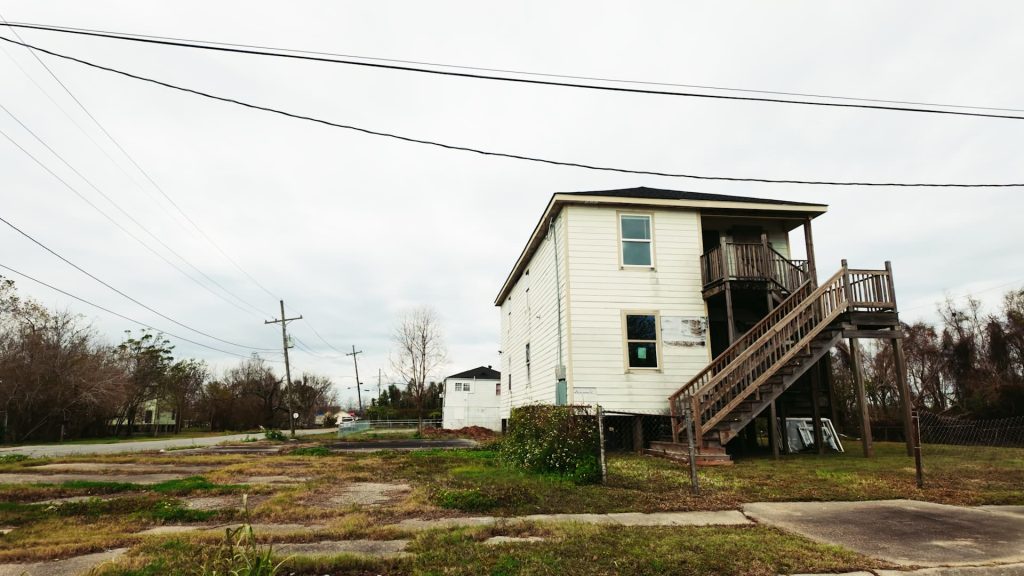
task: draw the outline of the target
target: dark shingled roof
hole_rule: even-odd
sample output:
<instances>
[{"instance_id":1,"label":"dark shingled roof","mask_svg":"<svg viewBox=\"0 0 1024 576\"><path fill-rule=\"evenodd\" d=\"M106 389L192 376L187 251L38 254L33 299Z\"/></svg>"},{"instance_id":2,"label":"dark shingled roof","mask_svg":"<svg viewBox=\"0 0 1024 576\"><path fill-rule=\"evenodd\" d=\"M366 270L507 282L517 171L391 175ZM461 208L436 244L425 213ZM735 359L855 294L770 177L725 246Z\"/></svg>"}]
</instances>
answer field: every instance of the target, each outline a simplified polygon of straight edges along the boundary
<instances>
[{"instance_id":1,"label":"dark shingled roof","mask_svg":"<svg viewBox=\"0 0 1024 576\"><path fill-rule=\"evenodd\" d=\"M718 194L671 190L643 187L594 191L570 192L558 192L562 194L578 196L595 196L675 200L708 201L752 203L783 205L815 205L826 206L822 204L778 200Z\"/></svg>"},{"instance_id":2,"label":"dark shingled roof","mask_svg":"<svg viewBox=\"0 0 1024 576\"><path fill-rule=\"evenodd\" d=\"M500 372L492 369L490 366L482 366L447 377L446 379L470 379L493 380L500 380Z\"/></svg>"}]
</instances>

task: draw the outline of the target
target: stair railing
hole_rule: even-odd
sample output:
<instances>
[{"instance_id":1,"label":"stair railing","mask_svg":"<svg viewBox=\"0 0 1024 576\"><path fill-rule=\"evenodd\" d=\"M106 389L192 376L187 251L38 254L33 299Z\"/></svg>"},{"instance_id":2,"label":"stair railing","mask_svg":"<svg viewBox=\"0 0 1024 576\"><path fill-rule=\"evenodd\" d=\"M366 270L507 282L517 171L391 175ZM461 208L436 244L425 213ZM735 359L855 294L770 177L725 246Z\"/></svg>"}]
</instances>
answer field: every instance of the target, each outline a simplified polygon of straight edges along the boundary
<instances>
[{"instance_id":1,"label":"stair railing","mask_svg":"<svg viewBox=\"0 0 1024 576\"><path fill-rule=\"evenodd\" d=\"M800 353L809 351L814 338L835 321L843 312L853 309L869 311L896 309L891 271L888 262L885 270L850 270L844 260L843 268L814 290L808 281L701 372L669 398L674 427L683 402L690 402L696 429L701 436L712 429L719 421Z\"/></svg>"}]
</instances>

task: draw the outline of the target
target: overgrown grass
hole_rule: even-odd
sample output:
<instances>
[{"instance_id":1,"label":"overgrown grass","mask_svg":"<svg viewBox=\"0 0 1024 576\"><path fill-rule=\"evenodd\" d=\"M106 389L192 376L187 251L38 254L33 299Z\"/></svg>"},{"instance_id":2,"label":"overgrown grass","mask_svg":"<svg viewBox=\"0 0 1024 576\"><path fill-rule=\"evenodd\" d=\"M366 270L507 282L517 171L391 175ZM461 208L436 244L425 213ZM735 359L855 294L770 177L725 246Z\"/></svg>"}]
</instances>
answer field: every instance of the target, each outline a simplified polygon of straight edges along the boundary
<instances>
[{"instance_id":1,"label":"overgrown grass","mask_svg":"<svg viewBox=\"0 0 1024 576\"><path fill-rule=\"evenodd\" d=\"M765 527L691 527L629 528L620 526L568 525L524 526L429 531L416 536L407 550L414 555L399 559L385 560L350 556L292 558L285 561L281 572L294 575L429 574L461 575L638 574L757 576L797 572L836 572L879 567L883 564L837 547L818 544L803 538ZM136 548L128 558L98 571L98 576L135 576L193 574L197 559L209 556L211 545L183 539L175 539L162 542L147 542ZM537 535L545 538L543 542L507 544L497 546L485 545L484 540L495 535Z\"/></svg>"}]
</instances>

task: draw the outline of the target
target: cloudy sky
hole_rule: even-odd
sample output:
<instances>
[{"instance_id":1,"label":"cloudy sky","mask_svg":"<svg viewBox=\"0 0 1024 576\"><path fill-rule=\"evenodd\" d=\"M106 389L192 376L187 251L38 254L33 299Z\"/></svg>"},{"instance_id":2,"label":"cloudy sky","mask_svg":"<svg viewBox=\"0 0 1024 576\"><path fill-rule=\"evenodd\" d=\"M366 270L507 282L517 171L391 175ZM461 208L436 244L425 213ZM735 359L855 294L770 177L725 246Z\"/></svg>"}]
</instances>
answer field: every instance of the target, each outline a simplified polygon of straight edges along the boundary
<instances>
[{"instance_id":1,"label":"cloudy sky","mask_svg":"<svg viewBox=\"0 0 1024 576\"><path fill-rule=\"evenodd\" d=\"M358 346L362 380L375 384L378 367L388 373L389 333L398 314L412 306L430 303L440 312L451 351L447 373L497 361L499 319L492 300L552 192L644 186L822 202L832 207L815 227L819 266L825 274L847 257L853 266L878 267L892 259L904 320L933 319L936 301L973 292L994 307L1004 289L1024 284L1020 189L882 189L712 182L587 171L448 151L293 120L160 88L43 55L43 61L146 172L138 171L25 49L1 43L0 130L73 187L91 206L6 139L0 138L0 215L80 266L167 316L225 340L256 348L279 348L280 331L262 322L277 314L277 298L307 319L290 325L301 346L293 352L294 372L315 371L331 376L347 398L354 383L352 360L337 353ZM1022 3L886 2L691 3L551 2L290 2L108 2L0 0L0 16L16 21L417 61L631 80L1024 109ZM138 44L21 29L25 41L90 61L216 94L380 131L511 153L638 169L749 177L874 181L1024 182L1023 121L624 94L504 83ZM116 295L2 225L0 232L0 263L133 318L243 355L250 351L193 334ZM136 326L5 271L26 295L83 313L112 341ZM206 359L219 371L233 363L233 357L176 340L178 353ZM181 217L146 175L211 239L213 245ZM19 121L67 161L87 182L39 143Z\"/></svg>"}]
</instances>

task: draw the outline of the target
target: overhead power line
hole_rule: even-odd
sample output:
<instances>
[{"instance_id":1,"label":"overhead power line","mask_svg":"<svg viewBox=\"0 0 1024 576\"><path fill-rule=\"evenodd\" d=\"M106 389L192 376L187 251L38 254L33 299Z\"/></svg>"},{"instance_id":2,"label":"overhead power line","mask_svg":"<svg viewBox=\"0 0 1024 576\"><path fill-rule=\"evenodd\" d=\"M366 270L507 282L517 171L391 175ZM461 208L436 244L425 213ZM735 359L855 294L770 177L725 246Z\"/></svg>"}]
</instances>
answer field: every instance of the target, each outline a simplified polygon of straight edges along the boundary
<instances>
[{"instance_id":1,"label":"overhead power line","mask_svg":"<svg viewBox=\"0 0 1024 576\"><path fill-rule=\"evenodd\" d=\"M249 49L340 58L353 58L364 60L487 72L579 80L657 86L664 86L746 93L763 94L890 104L1012 112L1024 112L1024 109L887 99L809 93L668 82L540 72L516 69L487 67L349 54L218 41L121 32L78 27L60 26L19 22L15 23L3 21L7 26L66 33L89 33L122 39L150 39L186 43Z\"/></svg>"},{"instance_id":2,"label":"overhead power line","mask_svg":"<svg viewBox=\"0 0 1024 576\"><path fill-rule=\"evenodd\" d=\"M249 356L232 352L204 344L157 328L147 323L140 321L119 313L97 304L33 277L1 263L0 267L10 272L62 294L112 315L185 342L204 348L225 354L245 359L251 358Z\"/></svg>"},{"instance_id":3,"label":"overhead power line","mask_svg":"<svg viewBox=\"0 0 1024 576\"><path fill-rule=\"evenodd\" d=\"M580 83L494 75L475 72L462 72L418 67L406 64L394 63L362 61L315 55L292 50L283 51L217 42L187 41L162 37L135 35L24 23L8 23L6 26L158 45L250 55L266 56L381 69L473 79L591 90L667 96L828 107L936 114L1023 120L1023 116L964 111L965 109L1014 110L967 106L947 106L958 110L913 107L909 104L893 105L805 100L796 100L758 96L745 96L688 92L682 92ZM816 98L835 98L826 96L805 95ZM569 78L565 76L544 74L543 76ZM463 69L485 70L471 67L457 67ZM862 102L881 100L855 99ZM521 73L517 71L504 71L510 73ZM701 87L708 89L721 89L712 87ZM770 91L757 91L766 94Z\"/></svg>"},{"instance_id":4,"label":"overhead power line","mask_svg":"<svg viewBox=\"0 0 1024 576\"><path fill-rule=\"evenodd\" d=\"M131 238L169 265L207 291L240 310L253 315L253 312L241 306L198 280L123 226L37 158L1 129L0 134L58 181ZM0 108L64 164L68 168L136 225L172 254L205 278L225 292L258 313L259 309L236 296L191 263L128 213L123 208L76 169L26 125L4 106L0 103Z\"/></svg>"},{"instance_id":5,"label":"overhead power line","mask_svg":"<svg viewBox=\"0 0 1024 576\"><path fill-rule=\"evenodd\" d=\"M255 285L272 297L278 298L246 270L214 241L166 192L120 143L88 109L85 105L56 74L38 55L34 50L27 49L28 53L40 64L53 79L107 138L138 171L173 207L192 227L200 236ZM33 80L37 87L58 106L101 152L105 155L120 169L120 165L76 122L63 109L58 103L49 96L45 89ZM12 32L18 40L23 40L15 28L11 27ZM9 22L0 14L0 23L9 26ZM20 70L31 79L27 72L15 61ZM129 175L129 180L137 184Z\"/></svg>"},{"instance_id":6,"label":"overhead power line","mask_svg":"<svg viewBox=\"0 0 1024 576\"><path fill-rule=\"evenodd\" d=\"M236 99L220 96L123 71L0 36L0 40L34 49L46 54L94 68L137 80L227 103L332 127L419 144L495 157L599 171L700 180L811 185L882 187L977 188L996 188L1023 187L1024 183L919 183L897 182L841 181L761 178L704 175L620 168L549 159L517 154L498 152L416 138L349 125L250 103Z\"/></svg>"},{"instance_id":7,"label":"overhead power line","mask_svg":"<svg viewBox=\"0 0 1024 576\"><path fill-rule=\"evenodd\" d=\"M176 320L158 311L127 294L74 263L41 242L0 215L0 221L21 235L72 267L125 298L151 312L181 327L211 339L234 346L250 350L265 351L271 351L275 349L251 346L240 344L214 336L201 330L192 327Z\"/></svg>"}]
</instances>

